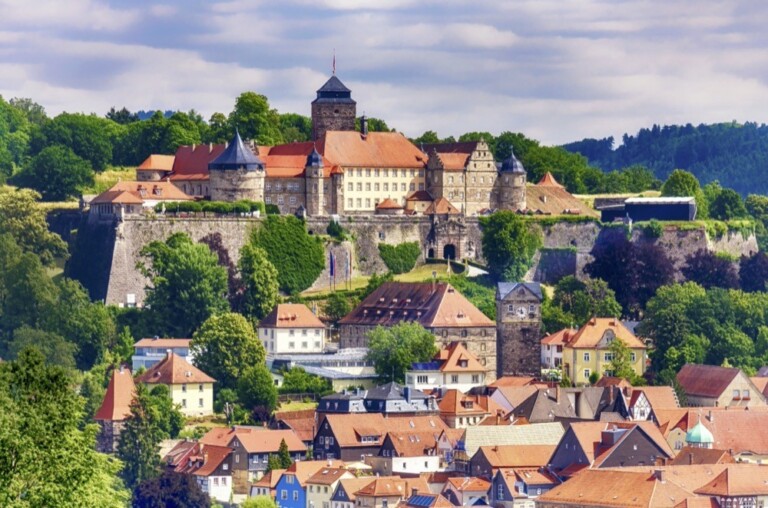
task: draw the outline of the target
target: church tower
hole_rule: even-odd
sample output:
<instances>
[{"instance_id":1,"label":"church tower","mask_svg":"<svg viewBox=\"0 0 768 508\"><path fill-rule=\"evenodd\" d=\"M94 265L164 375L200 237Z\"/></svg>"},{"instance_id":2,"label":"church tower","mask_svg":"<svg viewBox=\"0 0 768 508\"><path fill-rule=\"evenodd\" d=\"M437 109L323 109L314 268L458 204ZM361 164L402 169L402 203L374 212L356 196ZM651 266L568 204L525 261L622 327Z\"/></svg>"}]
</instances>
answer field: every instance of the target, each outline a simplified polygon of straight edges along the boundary
<instances>
[{"instance_id":1,"label":"church tower","mask_svg":"<svg viewBox=\"0 0 768 508\"><path fill-rule=\"evenodd\" d=\"M323 136L326 131L355 131L356 103L351 97L351 91L334 74L317 92L317 96L311 105L312 129L312 139L317 140Z\"/></svg>"},{"instance_id":2,"label":"church tower","mask_svg":"<svg viewBox=\"0 0 768 508\"><path fill-rule=\"evenodd\" d=\"M497 363L498 377L510 375L540 377L541 373L540 342L541 336L541 306L543 299L542 289L539 283L531 282L508 283L502 282L498 284L496 295L497 351Z\"/></svg>"},{"instance_id":3,"label":"church tower","mask_svg":"<svg viewBox=\"0 0 768 508\"><path fill-rule=\"evenodd\" d=\"M308 216L320 216L325 215L325 189L324 168L322 157L314 147L312 151L308 156L305 167L306 209Z\"/></svg>"}]
</instances>

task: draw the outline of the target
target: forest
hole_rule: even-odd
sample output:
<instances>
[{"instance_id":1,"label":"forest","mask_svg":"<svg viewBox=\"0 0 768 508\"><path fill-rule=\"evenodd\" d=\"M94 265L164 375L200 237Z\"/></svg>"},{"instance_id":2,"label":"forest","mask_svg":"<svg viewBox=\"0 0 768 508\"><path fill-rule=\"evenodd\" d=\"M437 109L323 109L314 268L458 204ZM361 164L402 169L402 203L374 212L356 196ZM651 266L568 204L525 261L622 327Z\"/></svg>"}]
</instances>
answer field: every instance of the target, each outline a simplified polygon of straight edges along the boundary
<instances>
[{"instance_id":1,"label":"forest","mask_svg":"<svg viewBox=\"0 0 768 508\"><path fill-rule=\"evenodd\" d=\"M683 169L692 173L704 184L715 181L742 194L768 194L768 180L765 176L765 170L768 165L768 125L751 122L742 124L732 122L715 124L654 126L642 129L635 135L624 134L620 145L616 147L614 137L599 139L585 139L563 145L567 151L584 156L591 164L605 171L636 165L640 165L652 171L656 178L663 180L675 169Z\"/></svg>"}]
</instances>

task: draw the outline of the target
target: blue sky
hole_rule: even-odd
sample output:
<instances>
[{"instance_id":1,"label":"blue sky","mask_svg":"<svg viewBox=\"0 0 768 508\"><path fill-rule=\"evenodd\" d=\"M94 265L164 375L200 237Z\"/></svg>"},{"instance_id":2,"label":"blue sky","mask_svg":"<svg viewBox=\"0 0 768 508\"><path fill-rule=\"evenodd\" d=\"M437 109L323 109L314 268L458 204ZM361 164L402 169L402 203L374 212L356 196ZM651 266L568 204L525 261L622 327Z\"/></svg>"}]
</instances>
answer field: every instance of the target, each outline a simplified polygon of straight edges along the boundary
<instances>
[{"instance_id":1,"label":"blue sky","mask_svg":"<svg viewBox=\"0 0 768 508\"><path fill-rule=\"evenodd\" d=\"M6 97L31 97L53 114L63 111L105 112L112 106L139 109L196 109L207 117L215 111L230 112L237 94L250 89L266 95L277 110L308 115L314 92L330 75L333 49L337 56L337 74L352 90L360 113L381 118L410 137L431 128L443 137L476 130L521 132L549 144L634 131L653 124L749 121L765 122L768 115L768 3L757 1L678 0L674 1L570 0L461 1L445 0L238 0L211 2L195 0L152 3L124 0L0 0L0 94Z\"/></svg>"}]
</instances>

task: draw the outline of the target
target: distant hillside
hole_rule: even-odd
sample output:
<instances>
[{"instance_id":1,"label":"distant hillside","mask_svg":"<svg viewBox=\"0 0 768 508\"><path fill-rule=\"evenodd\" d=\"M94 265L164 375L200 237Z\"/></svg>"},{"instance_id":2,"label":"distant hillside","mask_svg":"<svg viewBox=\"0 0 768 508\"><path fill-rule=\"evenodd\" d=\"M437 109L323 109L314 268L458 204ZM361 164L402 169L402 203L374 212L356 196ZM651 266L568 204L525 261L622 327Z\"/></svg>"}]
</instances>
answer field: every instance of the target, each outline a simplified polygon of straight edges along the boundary
<instances>
[{"instance_id":1,"label":"distant hillside","mask_svg":"<svg viewBox=\"0 0 768 508\"><path fill-rule=\"evenodd\" d=\"M614 149L614 137L599 139L585 139L562 146L568 151L581 154L587 158L590 164L607 171L637 164L647 167L663 181L673 169L684 169L696 174L702 185L717 179L723 186L732 188L745 196L749 194L768 194L768 125L754 123L738 124L734 122L709 125L660 126L656 125L649 129L643 129L635 136L623 135L621 146Z\"/></svg>"}]
</instances>

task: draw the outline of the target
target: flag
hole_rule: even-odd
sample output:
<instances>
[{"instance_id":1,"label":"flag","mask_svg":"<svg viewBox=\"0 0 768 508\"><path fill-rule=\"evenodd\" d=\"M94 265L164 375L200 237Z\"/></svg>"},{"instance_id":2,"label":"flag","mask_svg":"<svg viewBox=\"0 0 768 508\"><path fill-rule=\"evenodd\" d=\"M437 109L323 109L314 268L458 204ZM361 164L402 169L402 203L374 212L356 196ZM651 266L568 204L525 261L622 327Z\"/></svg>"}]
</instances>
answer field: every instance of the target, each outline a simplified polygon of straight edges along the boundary
<instances>
[{"instance_id":1,"label":"flag","mask_svg":"<svg viewBox=\"0 0 768 508\"><path fill-rule=\"evenodd\" d=\"M334 252L331 252L329 261L330 267L330 277L335 277L335 257L333 253Z\"/></svg>"}]
</instances>

